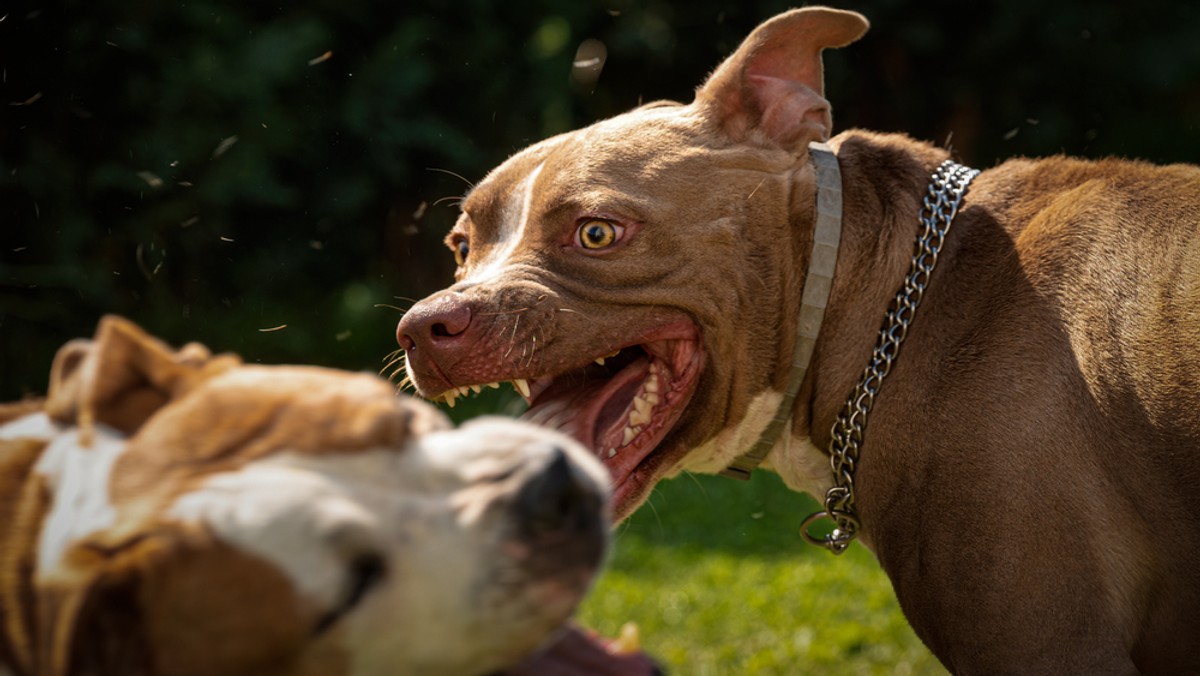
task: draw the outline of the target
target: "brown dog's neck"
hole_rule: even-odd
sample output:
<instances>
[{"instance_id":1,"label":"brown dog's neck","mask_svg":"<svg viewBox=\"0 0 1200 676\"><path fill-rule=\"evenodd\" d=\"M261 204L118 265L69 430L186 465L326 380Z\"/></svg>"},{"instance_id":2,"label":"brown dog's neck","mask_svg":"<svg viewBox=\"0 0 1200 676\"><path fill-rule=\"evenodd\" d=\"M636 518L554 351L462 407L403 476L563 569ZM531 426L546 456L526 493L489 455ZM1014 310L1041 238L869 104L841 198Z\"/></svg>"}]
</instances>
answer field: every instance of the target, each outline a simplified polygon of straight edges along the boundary
<instances>
[{"instance_id":1,"label":"brown dog's neck","mask_svg":"<svg viewBox=\"0 0 1200 676\"><path fill-rule=\"evenodd\" d=\"M827 450L833 422L870 358L883 318L910 265L919 224L920 207L933 171L949 155L946 151L901 135L884 135L854 130L843 133L829 142L837 154L842 174L843 208L841 246L827 310L808 375L794 409L793 436L808 436L821 451Z\"/></svg>"}]
</instances>

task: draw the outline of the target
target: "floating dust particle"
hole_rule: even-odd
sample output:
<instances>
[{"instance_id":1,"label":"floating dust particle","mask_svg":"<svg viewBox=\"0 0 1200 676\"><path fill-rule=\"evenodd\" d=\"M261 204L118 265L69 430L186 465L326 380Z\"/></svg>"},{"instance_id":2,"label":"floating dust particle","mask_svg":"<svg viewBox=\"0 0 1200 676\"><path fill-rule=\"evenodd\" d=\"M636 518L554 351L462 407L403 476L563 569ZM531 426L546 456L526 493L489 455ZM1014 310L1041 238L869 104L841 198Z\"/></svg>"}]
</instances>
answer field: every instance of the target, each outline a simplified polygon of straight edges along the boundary
<instances>
[{"instance_id":1,"label":"floating dust particle","mask_svg":"<svg viewBox=\"0 0 1200 676\"><path fill-rule=\"evenodd\" d=\"M257 330L260 332L273 332L281 330L287 328L287 324L282 324L277 326L269 328L263 328Z\"/></svg>"},{"instance_id":2,"label":"floating dust particle","mask_svg":"<svg viewBox=\"0 0 1200 676\"><path fill-rule=\"evenodd\" d=\"M350 338L352 334L352 330L346 330L336 334L335 338L338 342L342 342Z\"/></svg>"},{"instance_id":3,"label":"floating dust particle","mask_svg":"<svg viewBox=\"0 0 1200 676\"><path fill-rule=\"evenodd\" d=\"M23 101L15 101L10 103L10 106L27 106L31 105L41 99L44 94L40 91L33 95Z\"/></svg>"},{"instance_id":4,"label":"floating dust particle","mask_svg":"<svg viewBox=\"0 0 1200 676\"><path fill-rule=\"evenodd\" d=\"M309 60L308 63L309 66L313 66L324 62L328 60L332 57L333 53L332 51L327 51L319 56Z\"/></svg>"},{"instance_id":5,"label":"floating dust particle","mask_svg":"<svg viewBox=\"0 0 1200 676\"><path fill-rule=\"evenodd\" d=\"M152 188L157 189L162 187L163 183L162 179L153 173L148 171L141 171L136 174Z\"/></svg>"},{"instance_id":6,"label":"floating dust particle","mask_svg":"<svg viewBox=\"0 0 1200 676\"><path fill-rule=\"evenodd\" d=\"M235 241L234 239L228 237L222 236L218 238L222 241L231 243Z\"/></svg>"},{"instance_id":7,"label":"floating dust particle","mask_svg":"<svg viewBox=\"0 0 1200 676\"><path fill-rule=\"evenodd\" d=\"M223 139L220 142L216 147L211 155L212 159L216 159L226 153L238 140L238 136L234 135Z\"/></svg>"}]
</instances>

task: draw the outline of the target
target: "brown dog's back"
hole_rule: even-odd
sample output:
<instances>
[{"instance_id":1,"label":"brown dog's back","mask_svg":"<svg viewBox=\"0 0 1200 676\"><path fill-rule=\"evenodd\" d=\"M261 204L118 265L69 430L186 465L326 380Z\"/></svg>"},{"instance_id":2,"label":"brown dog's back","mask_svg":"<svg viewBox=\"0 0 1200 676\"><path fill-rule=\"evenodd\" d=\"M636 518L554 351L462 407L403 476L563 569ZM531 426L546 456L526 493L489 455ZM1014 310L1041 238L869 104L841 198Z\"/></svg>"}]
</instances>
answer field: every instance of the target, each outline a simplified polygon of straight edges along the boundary
<instances>
[{"instance_id":1,"label":"brown dog's back","mask_svg":"<svg viewBox=\"0 0 1200 676\"><path fill-rule=\"evenodd\" d=\"M972 664L1023 664L1028 673L1098 673L1127 659L1130 646L1141 667L1179 673L1200 668L1191 651L1180 648L1179 636L1200 636L1200 582L1191 563L1200 555L1200 457L1193 451L1200 432L1199 362L1194 346L1200 338L1200 259L1194 225L1200 220L1200 169L1111 160L1098 162L1058 158L1006 163L977 177L945 247L943 267L935 274L917 322L871 419L860 475L861 514L913 626L951 668L970 672ZM843 134L843 155L865 143L879 158L915 152L906 138ZM857 217L884 222L892 215L878 212ZM1044 656L1041 666L1027 662L1030 652ZM1112 655L1084 647L1111 645ZM1017 640L995 641L996 632Z\"/></svg>"}]
</instances>

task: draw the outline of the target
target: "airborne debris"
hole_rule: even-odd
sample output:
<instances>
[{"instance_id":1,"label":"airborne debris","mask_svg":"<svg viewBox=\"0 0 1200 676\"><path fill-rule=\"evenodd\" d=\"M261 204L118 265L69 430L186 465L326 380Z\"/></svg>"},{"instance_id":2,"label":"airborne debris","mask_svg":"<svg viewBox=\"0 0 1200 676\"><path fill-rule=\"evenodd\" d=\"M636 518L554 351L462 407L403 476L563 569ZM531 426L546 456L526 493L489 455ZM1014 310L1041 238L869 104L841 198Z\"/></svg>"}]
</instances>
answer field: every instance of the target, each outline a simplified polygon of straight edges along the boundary
<instances>
[{"instance_id":1,"label":"airborne debris","mask_svg":"<svg viewBox=\"0 0 1200 676\"><path fill-rule=\"evenodd\" d=\"M231 148L238 140L238 136L234 135L221 140L214 150L211 157L215 159L221 156Z\"/></svg>"},{"instance_id":2,"label":"airborne debris","mask_svg":"<svg viewBox=\"0 0 1200 676\"><path fill-rule=\"evenodd\" d=\"M40 91L33 95L23 101L15 101L10 103L10 106L27 106L31 105L41 99L44 94Z\"/></svg>"},{"instance_id":3,"label":"airborne debris","mask_svg":"<svg viewBox=\"0 0 1200 676\"><path fill-rule=\"evenodd\" d=\"M281 325L269 328L258 329L259 332L272 332L281 330L286 328L288 326L285 324L281 324Z\"/></svg>"},{"instance_id":4,"label":"airborne debris","mask_svg":"<svg viewBox=\"0 0 1200 676\"><path fill-rule=\"evenodd\" d=\"M136 174L152 188L157 189L162 187L163 183L162 179L153 173L148 171L141 171Z\"/></svg>"},{"instance_id":5,"label":"airborne debris","mask_svg":"<svg viewBox=\"0 0 1200 676\"><path fill-rule=\"evenodd\" d=\"M319 56L309 60L307 65L311 66L316 65L328 60L332 57L333 53L332 51L327 51Z\"/></svg>"},{"instance_id":6,"label":"airborne debris","mask_svg":"<svg viewBox=\"0 0 1200 676\"><path fill-rule=\"evenodd\" d=\"M235 240L231 238L223 236L218 237L221 241L228 242L234 242Z\"/></svg>"}]
</instances>

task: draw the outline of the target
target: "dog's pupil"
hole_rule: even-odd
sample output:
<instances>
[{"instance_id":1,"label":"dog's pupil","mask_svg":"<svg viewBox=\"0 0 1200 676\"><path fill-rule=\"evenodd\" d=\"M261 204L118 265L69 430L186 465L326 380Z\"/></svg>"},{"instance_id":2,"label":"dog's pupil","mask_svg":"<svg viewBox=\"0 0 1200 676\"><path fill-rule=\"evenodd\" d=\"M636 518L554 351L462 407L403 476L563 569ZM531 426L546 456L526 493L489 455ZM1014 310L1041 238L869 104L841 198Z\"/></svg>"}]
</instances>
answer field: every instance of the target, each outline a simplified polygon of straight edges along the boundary
<instances>
[{"instance_id":1,"label":"dog's pupil","mask_svg":"<svg viewBox=\"0 0 1200 676\"><path fill-rule=\"evenodd\" d=\"M590 243L596 245L603 245L606 241L606 232L602 225L597 224L587 227L586 234Z\"/></svg>"}]
</instances>

